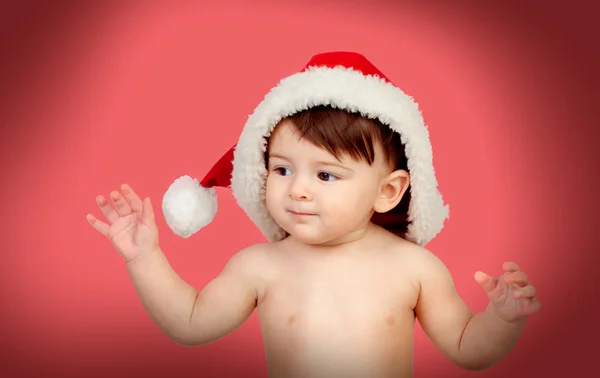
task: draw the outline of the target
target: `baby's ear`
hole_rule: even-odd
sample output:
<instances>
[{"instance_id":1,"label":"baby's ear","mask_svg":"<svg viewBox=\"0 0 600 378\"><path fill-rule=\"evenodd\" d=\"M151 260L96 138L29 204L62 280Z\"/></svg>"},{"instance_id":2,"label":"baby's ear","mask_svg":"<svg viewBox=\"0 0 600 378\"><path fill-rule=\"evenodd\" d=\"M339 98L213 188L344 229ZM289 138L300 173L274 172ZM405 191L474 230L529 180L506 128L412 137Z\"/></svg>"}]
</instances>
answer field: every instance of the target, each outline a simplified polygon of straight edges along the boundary
<instances>
[{"instance_id":1,"label":"baby's ear","mask_svg":"<svg viewBox=\"0 0 600 378\"><path fill-rule=\"evenodd\" d=\"M384 213L390 211L398 205L409 186L410 182L410 177L408 172L404 170L398 170L391 173L385 178L382 181L380 189L374 205L374 210L378 213Z\"/></svg>"}]
</instances>

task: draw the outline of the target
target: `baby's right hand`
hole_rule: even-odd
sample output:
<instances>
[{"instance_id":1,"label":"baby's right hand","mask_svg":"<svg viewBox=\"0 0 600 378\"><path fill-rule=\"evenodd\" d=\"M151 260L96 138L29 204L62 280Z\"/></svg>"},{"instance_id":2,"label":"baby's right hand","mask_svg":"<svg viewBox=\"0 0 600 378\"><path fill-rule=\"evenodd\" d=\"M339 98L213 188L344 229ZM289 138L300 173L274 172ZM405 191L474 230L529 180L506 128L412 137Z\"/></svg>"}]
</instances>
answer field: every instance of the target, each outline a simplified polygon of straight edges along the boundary
<instances>
[{"instance_id":1,"label":"baby's right hand","mask_svg":"<svg viewBox=\"0 0 600 378\"><path fill-rule=\"evenodd\" d=\"M142 202L135 192L128 186L124 184L121 188L123 195L116 191L111 192L111 196L116 206L116 211L101 194L95 199L101 210L106 217L110 225L106 224L89 213L86 218L92 226L109 239L117 251L128 264L132 262L139 257L149 253L158 247L158 232L152 207L149 197Z\"/></svg>"}]
</instances>

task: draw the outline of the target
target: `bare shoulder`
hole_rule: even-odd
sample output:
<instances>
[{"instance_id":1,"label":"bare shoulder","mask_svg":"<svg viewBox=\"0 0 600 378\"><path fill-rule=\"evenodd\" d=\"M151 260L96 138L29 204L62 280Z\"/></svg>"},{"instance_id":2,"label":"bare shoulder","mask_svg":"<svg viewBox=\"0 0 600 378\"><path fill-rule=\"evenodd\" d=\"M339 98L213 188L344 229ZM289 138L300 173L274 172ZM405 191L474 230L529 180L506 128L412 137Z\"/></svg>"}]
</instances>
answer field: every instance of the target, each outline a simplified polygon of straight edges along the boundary
<instances>
[{"instance_id":1,"label":"bare shoulder","mask_svg":"<svg viewBox=\"0 0 600 378\"><path fill-rule=\"evenodd\" d=\"M268 267L269 253L270 245L267 243L259 243L257 244L251 245L241 250L232 256L227 263L225 268L226 270L249 276L262 275Z\"/></svg>"},{"instance_id":2,"label":"bare shoulder","mask_svg":"<svg viewBox=\"0 0 600 378\"><path fill-rule=\"evenodd\" d=\"M446 266L442 260L432 252L424 247L418 245L413 243L407 242L408 246L406 249L407 253L413 261L416 268L424 274L434 272L439 272L440 269L446 269Z\"/></svg>"},{"instance_id":3,"label":"bare shoulder","mask_svg":"<svg viewBox=\"0 0 600 378\"><path fill-rule=\"evenodd\" d=\"M393 249L400 252L397 253L402 264L410 269L412 277L420 283L434 281L451 283L451 277L448 269L445 263L437 256L426 248L400 238L393 243Z\"/></svg>"},{"instance_id":4,"label":"bare shoulder","mask_svg":"<svg viewBox=\"0 0 600 378\"><path fill-rule=\"evenodd\" d=\"M274 246L270 243L259 243L245 248L233 255L229 260L222 271L221 275L225 277L230 277L233 281L241 282L248 287L252 287L255 292L259 303L263 300L266 291L275 274L276 270L274 266L273 252Z\"/></svg>"}]
</instances>

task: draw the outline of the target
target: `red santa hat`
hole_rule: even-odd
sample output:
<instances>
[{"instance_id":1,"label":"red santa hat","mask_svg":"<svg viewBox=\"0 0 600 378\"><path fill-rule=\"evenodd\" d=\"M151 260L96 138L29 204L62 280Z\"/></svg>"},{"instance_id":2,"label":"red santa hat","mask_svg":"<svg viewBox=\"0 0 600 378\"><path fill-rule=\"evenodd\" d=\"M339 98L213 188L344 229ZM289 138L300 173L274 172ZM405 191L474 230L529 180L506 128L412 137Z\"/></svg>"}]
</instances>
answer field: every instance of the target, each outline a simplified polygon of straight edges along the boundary
<instances>
[{"instance_id":1,"label":"red santa hat","mask_svg":"<svg viewBox=\"0 0 600 378\"><path fill-rule=\"evenodd\" d=\"M240 206L269 241L279 241L287 235L272 218L267 210L265 200L266 169L264 159L266 144L265 139L282 119L295 113L319 105L326 105L378 119L400 135L404 145L411 181L411 198L407 217L411 221L406 234L407 239L420 245L425 245L441 231L450 211L439 192L432 160L432 149L427 128L416 103L362 55L354 52L329 52L314 55L301 71L282 79L265 97L248 119L235 146L225 153L200 182L189 176L183 176L175 180L164 195L162 208L167 224L179 236L187 238L211 222L217 211L217 201L214 187L230 187L235 198Z\"/></svg>"}]
</instances>

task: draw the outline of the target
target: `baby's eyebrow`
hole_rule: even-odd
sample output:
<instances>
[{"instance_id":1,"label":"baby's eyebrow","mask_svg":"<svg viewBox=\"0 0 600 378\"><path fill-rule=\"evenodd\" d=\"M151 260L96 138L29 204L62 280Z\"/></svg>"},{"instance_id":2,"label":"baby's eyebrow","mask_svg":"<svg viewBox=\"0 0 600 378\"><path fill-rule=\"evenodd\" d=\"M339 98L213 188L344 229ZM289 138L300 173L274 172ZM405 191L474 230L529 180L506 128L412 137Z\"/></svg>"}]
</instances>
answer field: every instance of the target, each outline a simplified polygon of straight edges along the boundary
<instances>
[{"instance_id":1,"label":"baby's eyebrow","mask_svg":"<svg viewBox=\"0 0 600 378\"><path fill-rule=\"evenodd\" d=\"M353 170L341 164L331 161L316 161L315 164L320 165L332 166L340 168L348 171L353 172Z\"/></svg>"},{"instance_id":2,"label":"baby's eyebrow","mask_svg":"<svg viewBox=\"0 0 600 378\"><path fill-rule=\"evenodd\" d=\"M270 157L268 158L278 158L286 160L289 160L285 156L279 153L272 153L270 152L268 156Z\"/></svg>"},{"instance_id":3,"label":"baby's eyebrow","mask_svg":"<svg viewBox=\"0 0 600 378\"><path fill-rule=\"evenodd\" d=\"M321 165L337 167L346 170L350 172L354 172L352 169L334 161L319 160L314 162L315 165ZM289 158L288 158L284 155L278 152L275 152L271 153L270 151L269 155L269 159L273 158L277 158L289 161Z\"/></svg>"}]
</instances>

